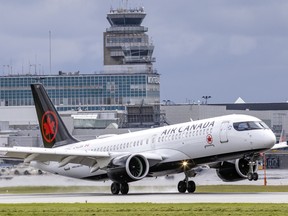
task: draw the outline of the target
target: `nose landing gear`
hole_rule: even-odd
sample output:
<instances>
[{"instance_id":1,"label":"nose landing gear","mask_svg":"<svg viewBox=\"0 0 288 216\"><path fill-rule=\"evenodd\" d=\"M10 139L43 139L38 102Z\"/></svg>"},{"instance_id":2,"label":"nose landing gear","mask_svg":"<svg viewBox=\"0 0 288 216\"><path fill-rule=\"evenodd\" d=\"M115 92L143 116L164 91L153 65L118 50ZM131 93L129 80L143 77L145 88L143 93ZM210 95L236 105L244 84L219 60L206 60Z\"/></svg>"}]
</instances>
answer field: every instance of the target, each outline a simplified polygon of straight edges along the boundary
<instances>
[{"instance_id":1,"label":"nose landing gear","mask_svg":"<svg viewBox=\"0 0 288 216\"><path fill-rule=\"evenodd\" d=\"M249 162L249 171L247 175L247 179L250 181L255 180L253 181L257 181L259 177L258 173L256 172L257 170L257 160L256 160L252 157L250 161Z\"/></svg>"},{"instance_id":2,"label":"nose landing gear","mask_svg":"<svg viewBox=\"0 0 288 216\"><path fill-rule=\"evenodd\" d=\"M249 164L249 171L247 175L247 179L250 181L255 180L253 181L257 181L259 177L257 171L256 173L254 167L257 166L257 162L255 161L250 161Z\"/></svg>"}]
</instances>

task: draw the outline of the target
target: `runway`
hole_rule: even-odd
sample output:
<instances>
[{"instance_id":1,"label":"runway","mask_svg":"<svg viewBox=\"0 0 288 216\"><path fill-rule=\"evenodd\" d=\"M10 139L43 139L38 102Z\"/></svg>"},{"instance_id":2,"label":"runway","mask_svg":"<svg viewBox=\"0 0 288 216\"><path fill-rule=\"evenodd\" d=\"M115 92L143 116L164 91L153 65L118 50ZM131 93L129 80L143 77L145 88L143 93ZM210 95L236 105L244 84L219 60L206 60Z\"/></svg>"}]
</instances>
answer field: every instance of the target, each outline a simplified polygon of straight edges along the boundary
<instances>
[{"instance_id":1,"label":"runway","mask_svg":"<svg viewBox=\"0 0 288 216\"><path fill-rule=\"evenodd\" d=\"M110 186L111 182L92 182L74 179L53 175L44 175L42 176L17 176L10 180L0 180L0 187L35 186L58 186L62 187L69 186L96 186L100 189L87 192L80 191L75 193L31 194L9 194L9 190L6 194L0 194L0 203L87 203L134 203L138 202L147 203L288 203L288 193L220 193L203 193L197 192L193 194L178 194L176 186L179 180L182 180L183 176L179 175L172 179L160 178L145 179L131 184L131 189L128 195L111 195L110 190ZM215 185L228 184L223 182L217 177L216 172L211 169L201 175L197 176L193 179L199 185ZM288 173L286 170L269 170L268 175L268 185L287 185ZM229 184L235 185L239 184L250 185L263 185L263 173L259 170L259 180L251 182L246 180L238 182L229 182Z\"/></svg>"},{"instance_id":2,"label":"runway","mask_svg":"<svg viewBox=\"0 0 288 216\"><path fill-rule=\"evenodd\" d=\"M126 195L114 195L103 193L68 193L62 194L33 194L21 195L9 194L0 196L0 203L69 203L288 203L288 193L200 193L190 194L168 193L134 193Z\"/></svg>"}]
</instances>

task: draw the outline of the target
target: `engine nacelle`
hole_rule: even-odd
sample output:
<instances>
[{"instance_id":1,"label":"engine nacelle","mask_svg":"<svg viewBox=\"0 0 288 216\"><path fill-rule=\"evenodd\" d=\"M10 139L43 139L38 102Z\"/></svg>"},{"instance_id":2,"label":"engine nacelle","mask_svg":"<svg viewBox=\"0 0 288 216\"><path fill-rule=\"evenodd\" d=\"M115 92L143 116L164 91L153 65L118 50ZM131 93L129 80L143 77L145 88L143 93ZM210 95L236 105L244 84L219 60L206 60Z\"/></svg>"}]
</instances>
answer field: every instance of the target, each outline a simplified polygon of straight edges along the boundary
<instances>
[{"instance_id":1,"label":"engine nacelle","mask_svg":"<svg viewBox=\"0 0 288 216\"><path fill-rule=\"evenodd\" d=\"M113 181L119 183L136 181L141 179L148 175L149 169L149 163L147 159L143 155L139 154L135 154L133 155L129 155L117 157L111 160L107 167L108 169L107 173L109 178Z\"/></svg>"},{"instance_id":2,"label":"engine nacelle","mask_svg":"<svg viewBox=\"0 0 288 216\"><path fill-rule=\"evenodd\" d=\"M229 182L233 181L237 181L245 179L247 179L247 175L249 171L249 162L247 159L243 158L232 161L226 161L222 162L220 166L216 170L218 177L224 181ZM253 172L257 172L258 168L258 164L256 163L257 164L253 166Z\"/></svg>"}]
</instances>

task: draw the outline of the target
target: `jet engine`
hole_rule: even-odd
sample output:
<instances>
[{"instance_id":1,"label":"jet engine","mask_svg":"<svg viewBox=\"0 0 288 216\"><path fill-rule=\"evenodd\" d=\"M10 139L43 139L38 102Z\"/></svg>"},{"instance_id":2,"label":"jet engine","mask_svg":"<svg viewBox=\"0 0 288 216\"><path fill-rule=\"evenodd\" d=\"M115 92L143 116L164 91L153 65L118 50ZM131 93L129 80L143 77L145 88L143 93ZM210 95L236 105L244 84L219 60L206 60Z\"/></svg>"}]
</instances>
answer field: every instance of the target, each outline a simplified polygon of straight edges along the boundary
<instances>
[{"instance_id":1,"label":"jet engine","mask_svg":"<svg viewBox=\"0 0 288 216\"><path fill-rule=\"evenodd\" d=\"M143 178L148 174L149 170L149 163L147 159L143 155L137 154L132 154L134 155L123 156L117 157L111 160L107 167L107 172L108 176L112 181L120 183L126 182L130 182L139 180Z\"/></svg>"},{"instance_id":2,"label":"jet engine","mask_svg":"<svg viewBox=\"0 0 288 216\"><path fill-rule=\"evenodd\" d=\"M247 179L247 175L249 172L249 160L245 159L246 158L242 158L234 161L226 161L222 162L216 170L218 177L222 180L226 182L237 181L245 179ZM257 172L258 168L258 164L256 163L257 164L253 166L253 172Z\"/></svg>"}]
</instances>

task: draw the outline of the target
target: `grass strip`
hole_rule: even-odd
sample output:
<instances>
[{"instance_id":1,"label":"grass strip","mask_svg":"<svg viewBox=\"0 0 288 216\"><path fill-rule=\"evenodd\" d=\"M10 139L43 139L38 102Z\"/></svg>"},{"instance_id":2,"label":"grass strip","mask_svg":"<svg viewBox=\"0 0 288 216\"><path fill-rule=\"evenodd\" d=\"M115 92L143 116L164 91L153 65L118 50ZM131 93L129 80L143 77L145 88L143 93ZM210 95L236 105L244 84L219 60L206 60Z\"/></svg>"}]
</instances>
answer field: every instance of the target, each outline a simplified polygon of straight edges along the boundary
<instances>
[{"instance_id":1,"label":"grass strip","mask_svg":"<svg viewBox=\"0 0 288 216\"><path fill-rule=\"evenodd\" d=\"M154 204L150 203L104 204L94 204L88 203L86 204L74 203L72 204L0 204L0 215L19 216L33 216L37 215L46 216L67 216L95 216L100 216L104 215L106 216L115 215L119 216L130 215L139 216L146 215L168 216L172 215L191 216L205 216L209 215L218 216L226 216L231 215L235 216L242 215L249 216L262 215L260 216L276 215L278 216L287 215L288 209L288 204L226 204L222 203L218 204L198 204L191 203L189 204Z\"/></svg>"}]
</instances>

